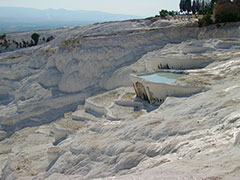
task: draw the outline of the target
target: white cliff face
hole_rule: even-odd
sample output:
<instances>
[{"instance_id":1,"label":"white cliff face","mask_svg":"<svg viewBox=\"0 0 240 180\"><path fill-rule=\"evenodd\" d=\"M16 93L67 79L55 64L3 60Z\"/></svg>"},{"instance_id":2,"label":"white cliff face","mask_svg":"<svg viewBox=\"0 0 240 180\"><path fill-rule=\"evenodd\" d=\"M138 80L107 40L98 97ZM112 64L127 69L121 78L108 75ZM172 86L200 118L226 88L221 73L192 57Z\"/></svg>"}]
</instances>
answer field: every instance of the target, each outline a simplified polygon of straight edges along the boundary
<instances>
[{"instance_id":1,"label":"white cliff face","mask_svg":"<svg viewBox=\"0 0 240 180\"><path fill-rule=\"evenodd\" d=\"M159 22L152 22L148 20L107 23L69 29L46 46L42 45L22 50L1 54L0 70L0 128L0 177L7 180L16 179L89 179L93 178L114 179L209 179L239 179L239 140L240 124L239 105L240 45L237 33L230 33L231 29L237 30L240 24L234 24L222 29L212 28L202 34L206 30L175 24L169 24L164 27L159 27ZM176 84L205 87L205 91L188 97L168 97L160 107L153 107L144 102L135 100L133 93L133 88L122 88L89 98L85 107L80 106L75 112L69 113L56 121L51 122L68 111L76 109L77 105L90 96L122 85L129 85L128 74L135 72L154 71L159 62L165 61L169 58L169 63L176 64L177 58L186 59L190 62L205 59L210 63L201 69L187 70L190 74L179 79ZM101 116L95 116L89 112L85 112L85 108L93 109L96 107L106 109L106 113ZM212 32L227 32L224 36L231 39L211 39ZM11 137L5 138L12 133Z\"/></svg>"},{"instance_id":2,"label":"white cliff face","mask_svg":"<svg viewBox=\"0 0 240 180\"><path fill-rule=\"evenodd\" d=\"M146 20L134 20L132 21L118 22L98 24L82 27L76 27L67 29L63 29L62 34L56 30L52 31L59 35L51 42L29 48L0 54L0 70L0 91L1 98L0 115L0 124L3 129L9 133L27 126L49 122L61 116L66 112L75 109L78 104L83 103L86 97L101 92L102 89L114 88L125 83L120 81L111 85L105 83L111 79L112 74L120 68L126 66L131 65L148 52L163 47L166 43L177 42L198 36L199 30L194 27L189 27L189 32L183 32L184 26L176 23L163 27L156 26L156 21Z\"/></svg>"}]
</instances>

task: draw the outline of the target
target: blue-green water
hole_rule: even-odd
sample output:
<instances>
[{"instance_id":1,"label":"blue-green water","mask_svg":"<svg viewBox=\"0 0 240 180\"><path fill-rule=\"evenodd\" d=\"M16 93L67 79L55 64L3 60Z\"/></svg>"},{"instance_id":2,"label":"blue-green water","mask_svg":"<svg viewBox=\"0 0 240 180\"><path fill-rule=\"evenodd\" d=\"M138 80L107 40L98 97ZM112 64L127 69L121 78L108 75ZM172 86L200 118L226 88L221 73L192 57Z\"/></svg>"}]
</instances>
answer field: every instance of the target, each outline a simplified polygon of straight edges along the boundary
<instances>
[{"instance_id":1,"label":"blue-green water","mask_svg":"<svg viewBox=\"0 0 240 180\"><path fill-rule=\"evenodd\" d=\"M179 78L185 75L186 74L181 73L177 73L165 72L161 72L157 73L148 75L143 75L139 77L149 80L151 82L162 83L166 83L168 84L173 83Z\"/></svg>"}]
</instances>

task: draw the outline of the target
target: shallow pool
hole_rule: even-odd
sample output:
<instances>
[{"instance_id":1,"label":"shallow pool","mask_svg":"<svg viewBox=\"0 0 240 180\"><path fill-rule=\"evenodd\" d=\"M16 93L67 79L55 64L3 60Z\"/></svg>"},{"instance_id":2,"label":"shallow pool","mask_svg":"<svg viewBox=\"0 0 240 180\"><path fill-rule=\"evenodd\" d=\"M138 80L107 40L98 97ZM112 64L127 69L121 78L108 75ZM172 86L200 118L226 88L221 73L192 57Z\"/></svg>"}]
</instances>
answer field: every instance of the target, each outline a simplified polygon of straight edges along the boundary
<instances>
[{"instance_id":1,"label":"shallow pool","mask_svg":"<svg viewBox=\"0 0 240 180\"><path fill-rule=\"evenodd\" d=\"M166 83L168 84L173 83L179 78L185 75L184 73L180 73L166 72L158 72L160 73L156 73L147 75L140 75L139 77L143 78L150 81L151 82L162 83Z\"/></svg>"}]
</instances>

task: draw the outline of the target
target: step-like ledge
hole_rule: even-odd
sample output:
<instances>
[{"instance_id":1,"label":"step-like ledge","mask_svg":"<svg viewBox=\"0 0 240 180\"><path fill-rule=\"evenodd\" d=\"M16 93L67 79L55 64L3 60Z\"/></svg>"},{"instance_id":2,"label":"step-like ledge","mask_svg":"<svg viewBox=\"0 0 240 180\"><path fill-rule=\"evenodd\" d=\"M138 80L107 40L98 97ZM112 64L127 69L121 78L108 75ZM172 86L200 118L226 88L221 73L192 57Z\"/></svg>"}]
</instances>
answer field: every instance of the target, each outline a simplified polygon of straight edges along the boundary
<instances>
[{"instance_id":1,"label":"step-like ledge","mask_svg":"<svg viewBox=\"0 0 240 180\"><path fill-rule=\"evenodd\" d=\"M156 72L158 73L162 73L166 76L169 72L170 77L170 81L169 82L167 77L164 81L159 80L156 81L155 77L151 80L151 76L156 74L157 73L134 74L130 74L130 79L132 83L137 96L138 97L144 100L146 100L151 104L155 105L159 105L163 103L166 98L166 97L170 96L179 97L189 96L193 94L197 93L203 90L203 88L201 87L195 87L183 85L178 85L174 82L178 79L176 78L174 81L174 77L172 80L171 74L177 74L177 77L179 76L180 78L179 74L185 75L187 75L183 72L164 71L160 72ZM145 78L149 76L150 76L150 78Z\"/></svg>"}]
</instances>

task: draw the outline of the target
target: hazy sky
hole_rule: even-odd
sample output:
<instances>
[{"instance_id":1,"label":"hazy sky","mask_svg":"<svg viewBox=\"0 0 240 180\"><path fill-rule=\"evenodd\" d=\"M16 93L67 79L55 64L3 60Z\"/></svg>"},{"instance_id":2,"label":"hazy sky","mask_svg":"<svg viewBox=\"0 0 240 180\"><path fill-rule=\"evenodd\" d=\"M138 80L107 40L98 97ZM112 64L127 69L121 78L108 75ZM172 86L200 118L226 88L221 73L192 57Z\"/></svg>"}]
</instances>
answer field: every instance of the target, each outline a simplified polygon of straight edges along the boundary
<instances>
[{"instance_id":1,"label":"hazy sky","mask_svg":"<svg viewBox=\"0 0 240 180\"><path fill-rule=\"evenodd\" d=\"M32 8L45 9L52 8L57 9L62 8L72 10L94 10L107 12L133 15L144 16L152 16L158 14L159 10L163 9L174 10L178 10L180 0L0 0L0 7L28 7Z\"/></svg>"}]
</instances>

